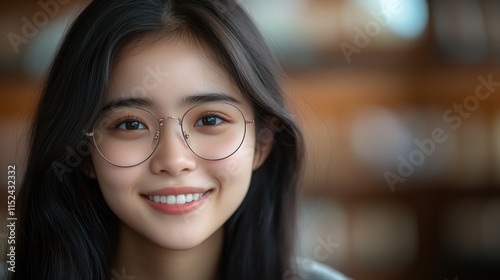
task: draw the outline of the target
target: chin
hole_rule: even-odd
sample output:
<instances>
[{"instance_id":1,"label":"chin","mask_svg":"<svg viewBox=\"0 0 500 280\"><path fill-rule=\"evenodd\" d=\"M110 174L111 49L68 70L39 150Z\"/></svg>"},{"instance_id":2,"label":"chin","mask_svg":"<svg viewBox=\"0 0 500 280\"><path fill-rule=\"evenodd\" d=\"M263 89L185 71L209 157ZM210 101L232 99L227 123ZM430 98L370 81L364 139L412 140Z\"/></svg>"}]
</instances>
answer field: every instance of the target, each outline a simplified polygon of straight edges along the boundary
<instances>
[{"instance_id":1,"label":"chin","mask_svg":"<svg viewBox=\"0 0 500 280\"><path fill-rule=\"evenodd\" d=\"M192 249L200 245L205 241L211 238L213 234L209 235L207 234L206 236L202 234L202 231L197 231L196 234L174 233L170 233L158 236L154 239L149 240L160 247L165 249L179 251Z\"/></svg>"}]
</instances>

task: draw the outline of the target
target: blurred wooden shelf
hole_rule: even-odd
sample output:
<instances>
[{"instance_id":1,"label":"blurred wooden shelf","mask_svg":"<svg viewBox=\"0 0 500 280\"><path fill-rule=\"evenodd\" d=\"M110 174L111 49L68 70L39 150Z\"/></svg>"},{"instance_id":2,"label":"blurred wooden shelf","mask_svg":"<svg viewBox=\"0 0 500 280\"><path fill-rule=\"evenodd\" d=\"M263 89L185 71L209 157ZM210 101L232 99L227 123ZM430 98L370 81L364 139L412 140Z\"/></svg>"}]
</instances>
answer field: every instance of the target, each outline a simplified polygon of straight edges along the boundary
<instances>
[{"instance_id":1,"label":"blurred wooden shelf","mask_svg":"<svg viewBox=\"0 0 500 280\"><path fill-rule=\"evenodd\" d=\"M12 77L1 76L0 79L0 94L2 102L0 102L0 117L4 118L24 116L25 117L32 113L36 105L39 95L39 89L41 84L38 80L34 78L14 76Z\"/></svg>"}]
</instances>

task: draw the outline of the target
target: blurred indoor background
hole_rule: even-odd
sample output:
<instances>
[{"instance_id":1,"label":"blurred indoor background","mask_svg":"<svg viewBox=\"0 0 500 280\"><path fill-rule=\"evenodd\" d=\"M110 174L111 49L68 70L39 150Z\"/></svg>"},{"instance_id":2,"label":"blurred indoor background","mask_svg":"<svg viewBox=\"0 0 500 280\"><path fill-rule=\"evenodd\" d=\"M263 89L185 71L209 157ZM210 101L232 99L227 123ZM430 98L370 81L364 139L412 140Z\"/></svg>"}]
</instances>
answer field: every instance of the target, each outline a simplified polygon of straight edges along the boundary
<instances>
[{"instance_id":1,"label":"blurred indoor background","mask_svg":"<svg viewBox=\"0 0 500 280\"><path fill-rule=\"evenodd\" d=\"M291 97L290 102L307 135L308 154L306 175L303 181L298 247L303 256L329 264L354 279L368 280L435 279L465 280L500 279L500 59L500 0L238 0L252 15L289 76L284 85ZM0 168L0 184L5 190L0 192L2 216L7 212L7 166L15 163L22 176L26 137L25 128L37 100L43 76L69 23L88 1L74 0L4 1L0 1ZM289 279L303 279L298 275L289 275Z\"/></svg>"}]
</instances>

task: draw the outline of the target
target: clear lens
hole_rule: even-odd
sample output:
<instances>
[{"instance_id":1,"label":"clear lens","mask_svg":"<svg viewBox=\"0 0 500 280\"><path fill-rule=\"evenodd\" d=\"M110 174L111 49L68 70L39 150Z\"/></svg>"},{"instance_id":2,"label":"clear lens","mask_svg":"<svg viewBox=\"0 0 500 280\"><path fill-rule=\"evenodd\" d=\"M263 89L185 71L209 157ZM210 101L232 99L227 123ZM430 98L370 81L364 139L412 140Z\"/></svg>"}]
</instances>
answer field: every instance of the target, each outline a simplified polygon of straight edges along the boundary
<instances>
[{"instance_id":1,"label":"clear lens","mask_svg":"<svg viewBox=\"0 0 500 280\"><path fill-rule=\"evenodd\" d=\"M129 167L137 165L148 159L154 152L159 142L160 133L164 133L162 137L168 137L166 131L161 132L160 122L177 121L176 119L165 118L160 120L152 113L144 109L132 107L125 108L115 108L101 116L94 125L94 139L95 145L102 157L112 164L121 167ZM183 135L187 145L198 157L208 160L219 160L229 157L237 151L243 142L246 132L246 122L241 111L233 105L225 103L208 103L192 107L182 118L181 127Z\"/></svg>"},{"instance_id":2,"label":"clear lens","mask_svg":"<svg viewBox=\"0 0 500 280\"><path fill-rule=\"evenodd\" d=\"M117 166L127 167L139 164L146 160L154 151L156 147L155 138L158 135L160 128L158 119L151 112L138 108L116 108L101 116L94 127L94 141L97 148L101 155L109 162Z\"/></svg>"},{"instance_id":3,"label":"clear lens","mask_svg":"<svg viewBox=\"0 0 500 280\"><path fill-rule=\"evenodd\" d=\"M214 103L216 104L207 103L195 107L188 111L183 117L182 126L186 142L191 150L199 157L208 160L219 160L230 156L238 150L244 139L246 131L246 126L244 117L240 110L232 105L224 103Z\"/></svg>"}]
</instances>

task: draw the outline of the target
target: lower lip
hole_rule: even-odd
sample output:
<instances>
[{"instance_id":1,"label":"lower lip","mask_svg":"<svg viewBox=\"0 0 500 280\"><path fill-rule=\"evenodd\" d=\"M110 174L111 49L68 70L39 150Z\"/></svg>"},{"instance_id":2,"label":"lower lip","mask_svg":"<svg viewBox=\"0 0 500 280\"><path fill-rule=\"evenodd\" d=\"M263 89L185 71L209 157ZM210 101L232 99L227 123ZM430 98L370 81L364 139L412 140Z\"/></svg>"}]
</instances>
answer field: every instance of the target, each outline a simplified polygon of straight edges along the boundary
<instances>
[{"instance_id":1,"label":"lower lip","mask_svg":"<svg viewBox=\"0 0 500 280\"><path fill-rule=\"evenodd\" d=\"M212 191L210 191L204 195L196 201L191 202L183 204L165 204L159 203L152 201L145 197L143 197L149 205L151 205L154 209L166 214L173 215L180 215L189 213L199 208L205 201Z\"/></svg>"}]
</instances>

